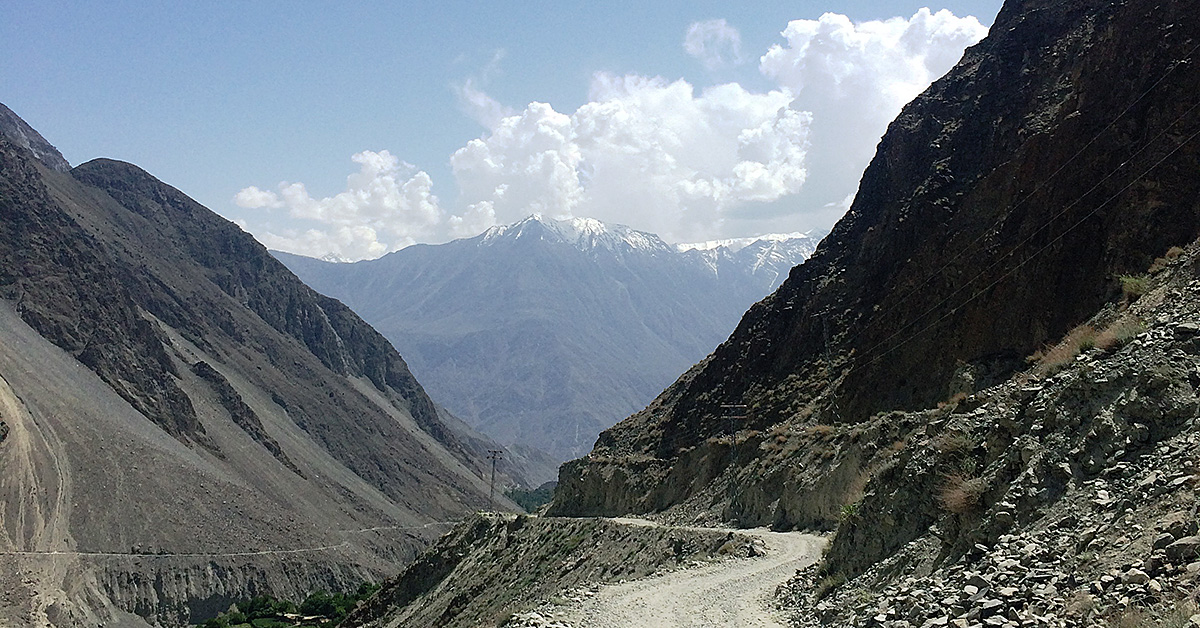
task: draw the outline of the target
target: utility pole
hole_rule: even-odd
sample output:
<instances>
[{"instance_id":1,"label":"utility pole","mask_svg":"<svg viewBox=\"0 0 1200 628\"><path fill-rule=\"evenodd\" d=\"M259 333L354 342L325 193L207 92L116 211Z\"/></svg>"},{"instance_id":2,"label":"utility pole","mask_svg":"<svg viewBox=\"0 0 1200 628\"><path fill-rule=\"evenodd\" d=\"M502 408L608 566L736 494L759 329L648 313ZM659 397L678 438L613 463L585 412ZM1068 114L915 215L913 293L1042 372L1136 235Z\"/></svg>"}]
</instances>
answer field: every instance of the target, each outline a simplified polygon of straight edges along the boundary
<instances>
[{"instance_id":1,"label":"utility pole","mask_svg":"<svg viewBox=\"0 0 1200 628\"><path fill-rule=\"evenodd\" d=\"M747 404L722 404L721 409L726 422L731 441L729 473L729 514L733 515L733 506L736 495L735 477L736 473L735 465L737 458L737 430L734 421L747 419Z\"/></svg>"},{"instance_id":2,"label":"utility pole","mask_svg":"<svg viewBox=\"0 0 1200 628\"><path fill-rule=\"evenodd\" d=\"M491 461L491 474L489 499L494 509L498 510L495 499L495 478L497 462L503 457L503 451L499 450L488 450L487 458Z\"/></svg>"}]
</instances>

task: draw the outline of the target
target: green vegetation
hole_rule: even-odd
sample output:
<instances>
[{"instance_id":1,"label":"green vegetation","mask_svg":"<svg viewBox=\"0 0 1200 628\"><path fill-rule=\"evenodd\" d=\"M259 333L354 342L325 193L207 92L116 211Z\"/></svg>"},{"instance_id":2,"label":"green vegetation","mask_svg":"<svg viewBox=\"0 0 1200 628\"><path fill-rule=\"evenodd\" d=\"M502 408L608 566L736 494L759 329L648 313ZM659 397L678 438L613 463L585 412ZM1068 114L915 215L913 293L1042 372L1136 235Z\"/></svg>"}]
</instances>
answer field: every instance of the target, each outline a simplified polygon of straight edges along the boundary
<instances>
[{"instance_id":1,"label":"green vegetation","mask_svg":"<svg viewBox=\"0 0 1200 628\"><path fill-rule=\"evenodd\" d=\"M1118 277L1121 284L1123 295L1126 301L1131 302L1145 294L1149 291L1150 281L1149 275L1144 274L1139 275L1122 275Z\"/></svg>"},{"instance_id":2,"label":"green vegetation","mask_svg":"<svg viewBox=\"0 0 1200 628\"><path fill-rule=\"evenodd\" d=\"M550 502L553 496L557 482L548 482L535 489L530 490L518 488L507 489L504 494L524 509L527 513L533 513L542 506Z\"/></svg>"},{"instance_id":3,"label":"green vegetation","mask_svg":"<svg viewBox=\"0 0 1200 628\"><path fill-rule=\"evenodd\" d=\"M202 628L332 628L340 623L359 602L367 599L380 589L380 585L372 583L362 583L356 592L350 595L320 591L312 593L298 606L291 601L274 599L268 596L257 596L247 601L235 605L227 612L198 625Z\"/></svg>"}]
</instances>

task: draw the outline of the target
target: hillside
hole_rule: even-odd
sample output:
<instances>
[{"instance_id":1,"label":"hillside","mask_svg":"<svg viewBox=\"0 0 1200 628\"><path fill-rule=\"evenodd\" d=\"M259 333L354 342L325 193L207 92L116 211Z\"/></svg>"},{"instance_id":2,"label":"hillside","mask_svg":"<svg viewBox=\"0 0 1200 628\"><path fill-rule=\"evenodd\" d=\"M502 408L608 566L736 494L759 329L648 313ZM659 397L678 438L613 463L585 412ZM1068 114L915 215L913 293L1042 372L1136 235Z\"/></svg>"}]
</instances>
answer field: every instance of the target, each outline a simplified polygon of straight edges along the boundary
<instances>
[{"instance_id":1,"label":"hillside","mask_svg":"<svg viewBox=\"0 0 1200 628\"><path fill-rule=\"evenodd\" d=\"M445 420L392 347L348 308L307 288L246 233L133 165L101 158L69 170L55 149L14 115L0 121L0 421L0 478L6 497L0 513L0 555L18 568L0 570L0 622L15 625L129 625L202 619L255 592L294 598L316 588L344 590L395 572L449 522L488 503L482 451L491 443L459 435Z\"/></svg>"},{"instance_id":2,"label":"hillside","mask_svg":"<svg viewBox=\"0 0 1200 628\"><path fill-rule=\"evenodd\" d=\"M1025 366L1025 358L1121 296L1121 275L1138 275L1173 245L1187 245L1200 230L1196 172L1200 127L1197 66L1189 60L1200 37L1195 6L1186 2L1142 3L1075 0L1067 2L1009 1L985 41L967 51L959 64L906 107L884 136L851 208L807 262L795 269L777 292L751 309L731 337L645 409L602 434L592 454L564 466L552 513L578 515L665 511L780 527L835 526L842 506L856 499L871 472L869 451L830 446L827 426L862 426L871 442L903 439L901 427L871 419L883 411L924 409L1003 381ZM720 405L748 404L748 419L727 420ZM764 434L778 434L787 444L765 444Z\"/></svg>"},{"instance_id":3,"label":"hillside","mask_svg":"<svg viewBox=\"0 0 1200 628\"><path fill-rule=\"evenodd\" d=\"M493 228L479 236L439 245L415 245L371 261L340 265L282 253L275 254L309 285L346 303L387 337L400 350L432 395L471 425L503 443L527 445L544 450L559 462L586 453L601 430L644 406L678 374L708 354L734 328L745 309L777 287L792 267L813 251L820 234L675 247L648 233L587 219L557 220L534 216L515 224Z\"/></svg>"}]
</instances>

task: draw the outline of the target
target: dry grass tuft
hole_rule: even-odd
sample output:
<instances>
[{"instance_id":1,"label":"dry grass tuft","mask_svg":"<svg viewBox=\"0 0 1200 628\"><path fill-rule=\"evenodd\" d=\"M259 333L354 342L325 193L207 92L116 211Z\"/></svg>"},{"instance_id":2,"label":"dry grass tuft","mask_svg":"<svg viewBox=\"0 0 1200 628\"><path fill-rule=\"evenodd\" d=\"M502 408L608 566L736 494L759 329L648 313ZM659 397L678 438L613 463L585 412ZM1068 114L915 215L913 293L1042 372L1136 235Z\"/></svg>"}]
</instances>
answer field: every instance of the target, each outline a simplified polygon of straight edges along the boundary
<instances>
[{"instance_id":1,"label":"dry grass tuft","mask_svg":"<svg viewBox=\"0 0 1200 628\"><path fill-rule=\"evenodd\" d=\"M1097 338L1099 334L1095 328L1085 324L1072 329L1062 341L1047 349L1040 350L1030 357L1030 361L1035 363L1038 374L1043 376L1053 374L1071 362L1082 352L1097 346Z\"/></svg>"},{"instance_id":2,"label":"dry grass tuft","mask_svg":"<svg viewBox=\"0 0 1200 628\"><path fill-rule=\"evenodd\" d=\"M979 506L981 498L986 488L986 484L982 478L968 478L960 474L954 474L946 477L938 496L939 502L945 510L954 514L965 514L973 511Z\"/></svg>"},{"instance_id":3,"label":"dry grass tuft","mask_svg":"<svg viewBox=\"0 0 1200 628\"><path fill-rule=\"evenodd\" d=\"M962 432L955 430L951 430L943 433L934 438L931 444L938 451L944 454L964 454L969 453L975 449L976 445L975 441L968 435Z\"/></svg>"},{"instance_id":4,"label":"dry grass tuft","mask_svg":"<svg viewBox=\"0 0 1200 628\"><path fill-rule=\"evenodd\" d=\"M1132 318L1122 318L1111 324L1097 335L1094 342L1095 346L1105 350L1109 350L1123 346L1145 330L1145 325L1139 320Z\"/></svg>"}]
</instances>

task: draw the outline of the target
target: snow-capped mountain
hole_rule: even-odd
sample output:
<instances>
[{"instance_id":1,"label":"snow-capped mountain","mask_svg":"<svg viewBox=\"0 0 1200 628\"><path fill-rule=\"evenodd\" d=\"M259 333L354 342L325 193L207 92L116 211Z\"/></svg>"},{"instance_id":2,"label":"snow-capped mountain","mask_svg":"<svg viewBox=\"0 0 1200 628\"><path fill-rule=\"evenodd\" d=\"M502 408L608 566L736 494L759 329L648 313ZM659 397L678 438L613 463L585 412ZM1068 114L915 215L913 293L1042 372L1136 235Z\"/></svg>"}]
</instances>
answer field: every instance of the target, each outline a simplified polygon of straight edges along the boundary
<instances>
[{"instance_id":1,"label":"snow-capped mountain","mask_svg":"<svg viewBox=\"0 0 1200 628\"><path fill-rule=\"evenodd\" d=\"M548 219L539 214L534 214L520 222L509 225L492 227L482 234L482 243L487 244L508 238L534 237L546 240L568 243L585 252L601 249L614 253L621 254L635 251L667 253L673 248L654 234L635 230L623 225L608 225L591 218Z\"/></svg>"},{"instance_id":2,"label":"snow-capped mountain","mask_svg":"<svg viewBox=\"0 0 1200 628\"><path fill-rule=\"evenodd\" d=\"M710 246L668 244L654 234L583 218L555 220L535 215L517 223L491 228L479 236L438 245L415 245L376 259L342 265L278 252L276 256L313 288L343 301L392 341L437 402L499 441L541 448L562 461L589 450L599 432L647 404L664 386L714 349L735 327L745 309L777 287L789 270L812 253L822 233L792 234Z\"/></svg>"}]
</instances>

